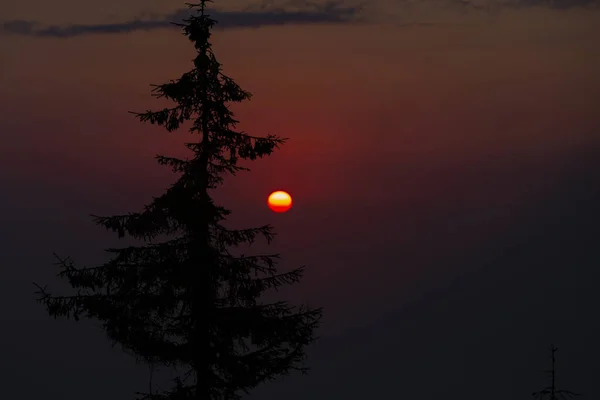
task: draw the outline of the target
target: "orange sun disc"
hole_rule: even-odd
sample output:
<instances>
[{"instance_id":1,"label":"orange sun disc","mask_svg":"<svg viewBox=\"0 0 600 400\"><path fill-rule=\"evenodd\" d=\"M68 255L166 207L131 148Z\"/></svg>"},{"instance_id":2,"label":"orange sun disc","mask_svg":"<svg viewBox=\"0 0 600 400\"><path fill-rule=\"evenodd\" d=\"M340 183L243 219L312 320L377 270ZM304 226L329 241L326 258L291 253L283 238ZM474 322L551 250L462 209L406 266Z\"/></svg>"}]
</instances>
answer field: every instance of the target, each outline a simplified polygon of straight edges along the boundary
<instances>
[{"instance_id":1,"label":"orange sun disc","mask_svg":"<svg viewBox=\"0 0 600 400\"><path fill-rule=\"evenodd\" d=\"M288 211L292 205L292 200L291 195L284 191L275 191L269 195L268 200L268 206L272 211L280 213Z\"/></svg>"}]
</instances>

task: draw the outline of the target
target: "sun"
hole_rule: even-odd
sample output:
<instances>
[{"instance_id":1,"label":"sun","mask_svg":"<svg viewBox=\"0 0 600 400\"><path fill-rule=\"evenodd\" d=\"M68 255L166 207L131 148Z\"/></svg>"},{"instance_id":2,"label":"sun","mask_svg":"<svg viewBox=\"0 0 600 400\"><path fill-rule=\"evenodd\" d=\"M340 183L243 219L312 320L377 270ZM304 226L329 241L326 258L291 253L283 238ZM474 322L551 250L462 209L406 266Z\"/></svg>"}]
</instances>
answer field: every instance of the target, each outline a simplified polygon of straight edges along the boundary
<instances>
[{"instance_id":1,"label":"sun","mask_svg":"<svg viewBox=\"0 0 600 400\"><path fill-rule=\"evenodd\" d=\"M267 202L269 207L272 211L280 213L288 211L292 205L292 198L288 192L282 191L275 191L269 195Z\"/></svg>"}]
</instances>

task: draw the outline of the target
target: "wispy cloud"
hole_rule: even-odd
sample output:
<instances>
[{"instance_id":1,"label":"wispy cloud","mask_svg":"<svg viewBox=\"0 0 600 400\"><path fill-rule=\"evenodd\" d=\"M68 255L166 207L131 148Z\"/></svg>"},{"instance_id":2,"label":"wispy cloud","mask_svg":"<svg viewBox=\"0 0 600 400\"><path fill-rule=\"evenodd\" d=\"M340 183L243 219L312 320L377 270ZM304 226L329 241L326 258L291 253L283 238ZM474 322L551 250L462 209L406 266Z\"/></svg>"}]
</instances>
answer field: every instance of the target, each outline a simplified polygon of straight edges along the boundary
<instances>
[{"instance_id":1,"label":"wispy cloud","mask_svg":"<svg viewBox=\"0 0 600 400\"><path fill-rule=\"evenodd\" d=\"M448 0L457 5L472 9L488 10L491 9L522 9L530 7L535 7L546 8L556 10L563 10L577 8L583 8L594 7L600 5L600 0Z\"/></svg>"},{"instance_id":2,"label":"wispy cloud","mask_svg":"<svg viewBox=\"0 0 600 400\"><path fill-rule=\"evenodd\" d=\"M402 26L418 26L425 27L437 24L430 21L436 14L452 11L462 12L467 11L487 13L509 9L546 8L558 11L576 8L594 8L600 6L600 0L324 0L287 0L284 7L276 8L269 6L270 1L259 2L259 6L238 11L210 10L210 15L219 22L214 29L255 28L293 24L315 24L326 23L343 24L361 22L379 22L383 20ZM162 29L180 29L172 22L180 22L192 14L187 7L165 15L149 14L145 13L138 17L118 23L88 24L44 25L41 21L21 20L0 21L0 34L53 38L66 38L89 35L114 34ZM413 21L413 15L418 19Z\"/></svg>"},{"instance_id":3,"label":"wispy cloud","mask_svg":"<svg viewBox=\"0 0 600 400\"><path fill-rule=\"evenodd\" d=\"M336 2L328 2L310 10L304 11L287 11L283 9L250 11L222 11L212 10L208 13L218 22L214 28L218 29L247 28L256 28L267 26L295 24L346 23L360 19L361 6L341 6ZM77 24L43 26L41 22L36 21L18 20L6 21L0 24L0 32L6 34L20 35L40 37L65 38L88 35L125 33L137 31L147 31L159 29L180 29L172 23L179 22L191 15L190 9L184 8L167 15L158 16L154 15L149 18L137 18L119 23L87 25Z\"/></svg>"},{"instance_id":4,"label":"wispy cloud","mask_svg":"<svg viewBox=\"0 0 600 400\"><path fill-rule=\"evenodd\" d=\"M566 9L586 7L592 7L600 5L600 1L596 0L521 0L514 3L518 7L528 7L532 6L541 7L545 7L558 10L562 9Z\"/></svg>"}]
</instances>

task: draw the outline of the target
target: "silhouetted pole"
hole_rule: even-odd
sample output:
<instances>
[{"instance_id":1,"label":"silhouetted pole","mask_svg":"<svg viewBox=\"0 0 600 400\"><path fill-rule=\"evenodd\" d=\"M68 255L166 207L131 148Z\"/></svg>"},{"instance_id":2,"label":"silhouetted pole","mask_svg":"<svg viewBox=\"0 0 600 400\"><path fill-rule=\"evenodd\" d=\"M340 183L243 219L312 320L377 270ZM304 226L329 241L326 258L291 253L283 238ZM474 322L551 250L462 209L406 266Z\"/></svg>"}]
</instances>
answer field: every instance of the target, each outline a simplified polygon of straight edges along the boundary
<instances>
[{"instance_id":1,"label":"silhouetted pole","mask_svg":"<svg viewBox=\"0 0 600 400\"><path fill-rule=\"evenodd\" d=\"M555 368L556 361L556 353L558 349L551 344L550 349L551 351L552 369L544 372L550 373L551 377L551 385L538 392L534 392L532 395L536 398L542 400L549 395L549 400L558 400L558 397L565 400L573 396L577 396L581 394L572 392L568 390L556 390L556 366Z\"/></svg>"}]
</instances>

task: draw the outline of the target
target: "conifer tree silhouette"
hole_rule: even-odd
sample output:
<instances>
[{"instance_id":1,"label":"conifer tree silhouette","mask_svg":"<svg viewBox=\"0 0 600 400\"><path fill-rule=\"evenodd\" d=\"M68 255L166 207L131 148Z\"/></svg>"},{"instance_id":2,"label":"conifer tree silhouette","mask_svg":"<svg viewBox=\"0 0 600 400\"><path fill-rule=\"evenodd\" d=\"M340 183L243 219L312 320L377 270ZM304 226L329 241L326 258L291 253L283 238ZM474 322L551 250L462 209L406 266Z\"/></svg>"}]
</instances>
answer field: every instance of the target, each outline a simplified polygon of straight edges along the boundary
<instances>
[{"instance_id":1,"label":"conifer tree silhouette","mask_svg":"<svg viewBox=\"0 0 600 400\"><path fill-rule=\"evenodd\" d=\"M551 354L552 366L551 370L544 371L549 374L551 379L550 385L540 391L536 392L532 394L536 399L543 400L547 399L550 400L558 400L559 398L563 400L568 400L573 397L580 395L576 393L566 390L556 389L556 369L555 365L556 361L555 353L559 350L553 345L550 346Z\"/></svg>"},{"instance_id":2,"label":"conifer tree silhouette","mask_svg":"<svg viewBox=\"0 0 600 400\"><path fill-rule=\"evenodd\" d=\"M78 319L89 318L101 321L108 338L140 362L178 368L181 373L170 388L159 392L137 393L139 399L154 400L199 399L222 400L237 399L262 383L297 370L304 372L305 348L316 339L314 334L322 315L322 309L293 305L285 301L267 302L262 295L265 291L300 281L304 268L281 273L276 269L278 255L234 255L232 249L239 245L252 243L261 236L269 242L275 237L271 226L237 230L227 229L222 223L231 212L213 202L210 192L222 183L225 175L248 169L237 164L241 160L254 160L271 154L284 140L277 136L256 137L236 130L236 121L227 104L248 100L251 96L223 73L210 45L211 29L216 22L206 12L206 0L187 5L195 12L179 26L196 48L194 68L176 80L162 85L153 85L153 96L174 101L174 107L154 112L134 113L141 121L162 126L170 133L187 121L192 122L190 132L198 136L198 141L185 145L191 152L189 159L157 156L158 163L171 167L178 177L166 192L153 200L140 212L107 217L94 216L96 223L118 234L140 240L144 244L107 250L111 255L109 262L93 267L76 267L70 259L59 258L60 277L67 279L76 294L57 297L38 284L38 299L52 316Z\"/></svg>"}]
</instances>

